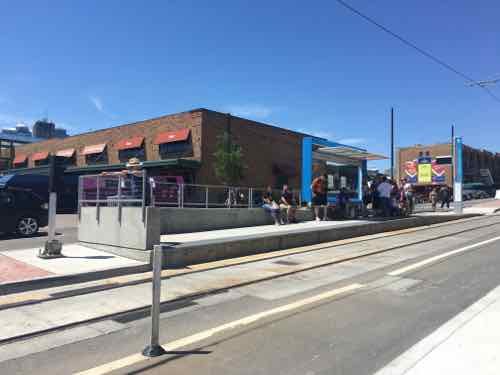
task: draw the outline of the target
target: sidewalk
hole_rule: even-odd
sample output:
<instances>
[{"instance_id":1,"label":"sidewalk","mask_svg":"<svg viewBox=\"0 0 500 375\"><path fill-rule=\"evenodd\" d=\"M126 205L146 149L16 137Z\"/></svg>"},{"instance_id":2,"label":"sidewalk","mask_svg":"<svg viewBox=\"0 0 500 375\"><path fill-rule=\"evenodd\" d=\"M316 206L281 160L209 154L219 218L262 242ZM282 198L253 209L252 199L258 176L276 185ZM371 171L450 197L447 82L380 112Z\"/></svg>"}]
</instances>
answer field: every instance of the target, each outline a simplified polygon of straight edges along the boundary
<instances>
[{"instance_id":1,"label":"sidewalk","mask_svg":"<svg viewBox=\"0 0 500 375\"><path fill-rule=\"evenodd\" d=\"M63 247L63 253L64 257L51 259L42 259L37 257L38 252L38 248L0 252L0 285L9 283L32 280L35 281L62 276L76 275L108 270L115 270L123 268L136 267L144 266L146 263L141 262L122 257L76 244L70 244Z\"/></svg>"},{"instance_id":2,"label":"sidewalk","mask_svg":"<svg viewBox=\"0 0 500 375\"><path fill-rule=\"evenodd\" d=\"M484 297L456 316L376 373L376 375L403 375L455 374L496 375L500 373L500 352L498 347L500 340L500 287L499 286Z\"/></svg>"},{"instance_id":3,"label":"sidewalk","mask_svg":"<svg viewBox=\"0 0 500 375\"><path fill-rule=\"evenodd\" d=\"M486 215L494 213L500 211L500 199L489 199L484 201L476 201L470 206L466 206L464 209L464 213L474 213Z\"/></svg>"}]
</instances>

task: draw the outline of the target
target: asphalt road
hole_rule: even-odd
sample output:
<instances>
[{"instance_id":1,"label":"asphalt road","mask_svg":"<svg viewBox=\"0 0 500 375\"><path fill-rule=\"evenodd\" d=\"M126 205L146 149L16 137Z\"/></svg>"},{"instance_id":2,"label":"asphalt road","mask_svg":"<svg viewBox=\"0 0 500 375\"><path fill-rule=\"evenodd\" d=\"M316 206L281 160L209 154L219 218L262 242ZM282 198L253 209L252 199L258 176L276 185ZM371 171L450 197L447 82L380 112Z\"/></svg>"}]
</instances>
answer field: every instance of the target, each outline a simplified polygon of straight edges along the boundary
<instances>
[{"instance_id":1,"label":"asphalt road","mask_svg":"<svg viewBox=\"0 0 500 375\"><path fill-rule=\"evenodd\" d=\"M40 229L37 235L25 238L10 234L0 234L0 251L6 251L22 249L35 248L43 247L48 236L47 227ZM67 244L77 242L77 215L61 214L56 217L56 232L57 238Z\"/></svg>"},{"instance_id":2,"label":"asphalt road","mask_svg":"<svg viewBox=\"0 0 500 375\"><path fill-rule=\"evenodd\" d=\"M413 245L397 250L399 254L383 254L353 261L348 265L334 265L300 273L291 278L280 278L162 307L160 342L170 342L247 317L265 313L281 306L300 303L297 308L274 314L212 334L159 358L135 363L112 374L328 374L355 375L372 374L500 284L500 241L481 246L404 274L400 277L387 276L387 273L422 259L402 259L401 254L434 248L438 254L499 236L500 220L498 225L463 233L441 240ZM54 348L0 363L0 374L69 374L109 362L138 352L145 346L150 332L149 319L141 312L112 318L98 327L91 325L98 333L87 339L69 339L72 333L71 329L54 337ZM363 284L365 288L303 305L299 302L354 283ZM336 282L329 282L327 277L355 266L366 267L367 272ZM399 259L393 264L384 268L376 268L379 257ZM40 342L31 341L20 345L41 346ZM423 259L431 257L427 251Z\"/></svg>"}]
</instances>

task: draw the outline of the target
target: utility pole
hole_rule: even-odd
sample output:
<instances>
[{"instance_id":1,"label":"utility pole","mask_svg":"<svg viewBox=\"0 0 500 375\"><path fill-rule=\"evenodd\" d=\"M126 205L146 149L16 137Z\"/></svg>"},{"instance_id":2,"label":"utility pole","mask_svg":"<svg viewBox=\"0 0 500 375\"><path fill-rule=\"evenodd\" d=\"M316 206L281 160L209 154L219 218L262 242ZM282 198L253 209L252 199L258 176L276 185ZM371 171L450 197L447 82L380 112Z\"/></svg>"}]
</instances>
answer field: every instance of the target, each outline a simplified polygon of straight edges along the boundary
<instances>
[{"instance_id":1,"label":"utility pole","mask_svg":"<svg viewBox=\"0 0 500 375\"><path fill-rule=\"evenodd\" d=\"M57 181L61 175L57 163L57 157L54 155L49 155L49 184L48 188L49 198L49 208L48 212L49 220L48 240L45 242L45 246L43 249L39 249L38 257L45 259L56 258L63 256L61 252L63 243L55 238L57 202Z\"/></svg>"},{"instance_id":2,"label":"utility pole","mask_svg":"<svg viewBox=\"0 0 500 375\"><path fill-rule=\"evenodd\" d=\"M391 106L390 119L390 134L391 154L391 180L394 181L394 111L392 107Z\"/></svg>"},{"instance_id":3,"label":"utility pole","mask_svg":"<svg viewBox=\"0 0 500 375\"><path fill-rule=\"evenodd\" d=\"M451 128L451 143L450 141L451 147L451 156L452 160L451 167L451 183L453 186L454 182L454 173L455 153L454 149L455 145L455 127L452 123Z\"/></svg>"}]
</instances>

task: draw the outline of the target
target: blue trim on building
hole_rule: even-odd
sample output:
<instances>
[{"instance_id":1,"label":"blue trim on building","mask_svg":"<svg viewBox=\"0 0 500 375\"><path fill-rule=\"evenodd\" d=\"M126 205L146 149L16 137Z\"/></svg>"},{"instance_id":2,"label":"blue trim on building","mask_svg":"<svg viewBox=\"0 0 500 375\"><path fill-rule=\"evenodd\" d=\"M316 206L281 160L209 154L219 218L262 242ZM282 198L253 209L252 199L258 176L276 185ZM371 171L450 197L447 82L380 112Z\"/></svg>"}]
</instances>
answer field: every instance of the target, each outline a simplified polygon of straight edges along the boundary
<instances>
[{"instance_id":1,"label":"blue trim on building","mask_svg":"<svg viewBox=\"0 0 500 375\"><path fill-rule=\"evenodd\" d=\"M301 193L301 198L303 202L310 202L312 198L312 193L310 187L312 180L312 137L305 137L302 141L302 165L301 172L302 170Z\"/></svg>"},{"instance_id":2,"label":"blue trim on building","mask_svg":"<svg viewBox=\"0 0 500 375\"><path fill-rule=\"evenodd\" d=\"M312 137L304 137L302 140L302 162L301 197L303 202L310 202L312 199L312 192L310 186L312 181L313 153L313 145L316 145L324 147L348 147L354 150L362 151L366 151L365 149L326 140L327 139ZM362 190L363 176L367 176L367 162L365 159L358 168L358 194L357 199L351 199L351 201L362 201ZM328 197L330 203L335 203L336 199L333 197Z\"/></svg>"},{"instance_id":3,"label":"blue trim on building","mask_svg":"<svg viewBox=\"0 0 500 375\"><path fill-rule=\"evenodd\" d=\"M463 179L463 147L462 138L460 137L456 137L455 140L455 152L456 156L455 169L455 182L458 183L462 183Z\"/></svg>"}]
</instances>

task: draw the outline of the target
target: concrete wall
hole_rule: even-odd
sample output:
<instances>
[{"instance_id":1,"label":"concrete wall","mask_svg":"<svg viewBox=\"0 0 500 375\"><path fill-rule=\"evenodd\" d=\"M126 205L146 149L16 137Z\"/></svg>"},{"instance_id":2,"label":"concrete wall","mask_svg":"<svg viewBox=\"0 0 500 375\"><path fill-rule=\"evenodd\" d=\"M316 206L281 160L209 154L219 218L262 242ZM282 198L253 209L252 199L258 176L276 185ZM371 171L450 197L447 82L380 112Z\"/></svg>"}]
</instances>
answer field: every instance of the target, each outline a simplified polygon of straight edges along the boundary
<instances>
[{"instance_id":1,"label":"concrete wall","mask_svg":"<svg viewBox=\"0 0 500 375\"><path fill-rule=\"evenodd\" d=\"M185 209L181 208L157 208L160 212L160 218L161 234L186 233L213 230L244 227L274 224L271 216L261 208L233 208L229 209L225 208L189 208ZM297 210L297 219L300 221L313 220L313 215L311 210Z\"/></svg>"},{"instance_id":2,"label":"concrete wall","mask_svg":"<svg viewBox=\"0 0 500 375\"><path fill-rule=\"evenodd\" d=\"M97 215L97 207L82 207L78 229L78 240L84 243L93 244L103 247L110 247L123 248L135 250L148 250L152 249L154 245L160 243L160 217L159 210L154 208L146 208L145 222L142 221L142 207L122 207L121 223L119 217L119 212L118 207L101 207Z\"/></svg>"},{"instance_id":3,"label":"concrete wall","mask_svg":"<svg viewBox=\"0 0 500 375\"><path fill-rule=\"evenodd\" d=\"M293 229L292 225L290 230L277 233L269 233L235 237L223 240L207 240L191 242L174 246L164 246L164 267L181 267L192 264L208 262L229 258L239 257L254 254L305 246L385 232L441 223L467 217L478 216L465 214L466 215L457 215L413 217L387 221L339 225L334 228L301 228Z\"/></svg>"}]
</instances>

